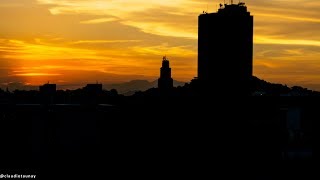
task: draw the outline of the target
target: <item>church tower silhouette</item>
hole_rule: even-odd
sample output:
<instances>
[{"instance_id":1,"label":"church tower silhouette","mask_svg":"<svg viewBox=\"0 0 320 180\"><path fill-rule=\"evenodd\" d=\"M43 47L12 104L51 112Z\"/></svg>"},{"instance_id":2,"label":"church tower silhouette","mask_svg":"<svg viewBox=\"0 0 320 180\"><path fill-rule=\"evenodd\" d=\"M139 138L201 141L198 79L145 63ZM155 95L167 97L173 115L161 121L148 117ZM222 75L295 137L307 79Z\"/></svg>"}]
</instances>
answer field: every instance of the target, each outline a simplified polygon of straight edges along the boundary
<instances>
[{"instance_id":1,"label":"church tower silhouette","mask_svg":"<svg viewBox=\"0 0 320 180\"><path fill-rule=\"evenodd\" d=\"M158 88L161 89L169 89L173 88L173 79L171 77L171 69L169 63L169 61L165 55L163 58L162 65L162 67L160 69L160 78L158 80Z\"/></svg>"}]
</instances>

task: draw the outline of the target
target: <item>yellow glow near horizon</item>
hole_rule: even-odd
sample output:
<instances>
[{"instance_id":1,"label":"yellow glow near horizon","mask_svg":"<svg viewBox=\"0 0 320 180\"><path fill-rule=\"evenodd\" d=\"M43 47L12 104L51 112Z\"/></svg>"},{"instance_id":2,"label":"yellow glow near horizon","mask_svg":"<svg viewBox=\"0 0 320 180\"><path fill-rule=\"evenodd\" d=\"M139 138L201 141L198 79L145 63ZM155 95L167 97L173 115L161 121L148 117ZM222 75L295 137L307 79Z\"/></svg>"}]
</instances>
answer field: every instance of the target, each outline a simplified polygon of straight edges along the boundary
<instances>
[{"instance_id":1,"label":"yellow glow near horizon","mask_svg":"<svg viewBox=\"0 0 320 180\"><path fill-rule=\"evenodd\" d=\"M57 74L43 73L18 73L13 75L18 76L28 76L26 77L31 76L33 77L34 76L59 76L62 74Z\"/></svg>"}]
</instances>

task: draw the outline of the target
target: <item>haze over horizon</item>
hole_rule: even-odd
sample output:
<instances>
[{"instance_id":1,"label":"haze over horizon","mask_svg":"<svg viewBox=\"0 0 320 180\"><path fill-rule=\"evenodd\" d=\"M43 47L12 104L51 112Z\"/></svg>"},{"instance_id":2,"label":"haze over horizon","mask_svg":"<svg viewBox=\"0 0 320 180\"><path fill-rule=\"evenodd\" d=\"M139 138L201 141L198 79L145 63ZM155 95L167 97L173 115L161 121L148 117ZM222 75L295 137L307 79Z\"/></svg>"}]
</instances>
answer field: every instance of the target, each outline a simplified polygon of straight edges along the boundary
<instances>
[{"instance_id":1,"label":"haze over horizon","mask_svg":"<svg viewBox=\"0 0 320 180\"><path fill-rule=\"evenodd\" d=\"M98 81L104 83L118 83L138 79L155 80L159 75L159 69L161 65L162 56L167 55L170 61L173 78L177 80L187 82L197 75L197 37L198 15L204 11L215 12L222 1L212 0L164 0L160 1L124 0L120 1L104 0L2 0L0 6L0 84L4 86L9 83L18 82L28 85L40 85L49 81L60 85L94 83ZM320 91L320 12L319 14L320 4L317 0L275 0L263 1L245 0L248 9L254 17L254 75L270 82L286 84L290 86L297 85Z\"/></svg>"}]
</instances>

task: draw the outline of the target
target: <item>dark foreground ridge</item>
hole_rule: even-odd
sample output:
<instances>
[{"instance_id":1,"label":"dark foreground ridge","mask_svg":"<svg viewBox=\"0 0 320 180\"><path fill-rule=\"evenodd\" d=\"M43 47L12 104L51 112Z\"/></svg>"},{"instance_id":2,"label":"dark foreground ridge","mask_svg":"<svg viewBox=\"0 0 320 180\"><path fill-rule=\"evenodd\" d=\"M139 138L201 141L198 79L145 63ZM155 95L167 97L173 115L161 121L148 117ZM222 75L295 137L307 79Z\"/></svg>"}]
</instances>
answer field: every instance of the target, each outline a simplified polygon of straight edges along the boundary
<instances>
[{"instance_id":1,"label":"dark foreground ridge","mask_svg":"<svg viewBox=\"0 0 320 180\"><path fill-rule=\"evenodd\" d=\"M11 97L15 100L24 99L23 103L2 104L0 112L1 139L2 145L2 168L13 172L31 172L47 179L56 179L62 176L69 178L81 177L96 178L106 177L133 178L175 177L212 178L224 177L228 179L232 177L252 179L261 178L287 178L310 179L312 175L312 161L313 151L311 137L313 120L319 119L320 106L313 106L320 100L319 96L267 96L223 97L198 94L194 82L183 87L167 90L151 89L145 92L141 92L129 97L121 96L112 91L99 91L92 85L64 96L67 99L78 97L77 102L61 104L55 102L62 100L57 93L53 94L39 94L43 102L33 103L27 101L27 96L19 96L14 93Z\"/></svg>"}]
</instances>

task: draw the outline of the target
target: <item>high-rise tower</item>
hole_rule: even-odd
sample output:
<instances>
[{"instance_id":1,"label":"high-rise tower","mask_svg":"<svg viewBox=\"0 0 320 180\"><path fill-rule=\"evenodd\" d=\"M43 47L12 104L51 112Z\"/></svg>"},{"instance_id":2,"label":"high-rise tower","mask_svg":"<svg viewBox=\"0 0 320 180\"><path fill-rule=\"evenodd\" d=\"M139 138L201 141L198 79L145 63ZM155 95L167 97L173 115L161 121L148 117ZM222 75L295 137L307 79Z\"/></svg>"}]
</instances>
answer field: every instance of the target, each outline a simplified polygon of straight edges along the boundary
<instances>
[{"instance_id":1,"label":"high-rise tower","mask_svg":"<svg viewBox=\"0 0 320 180\"><path fill-rule=\"evenodd\" d=\"M248 92L252 75L253 55L253 18L247 10L246 3L230 4L220 4L220 8L217 13L204 13L199 16L198 35L198 78L204 89L211 90L220 93L229 93L230 90L234 93L241 92Z\"/></svg>"},{"instance_id":2,"label":"high-rise tower","mask_svg":"<svg viewBox=\"0 0 320 180\"><path fill-rule=\"evenodd\" d=\"M161 89L171 89L173 86L173 79L171 77L171 69L169 64L169 60L164 55L162 63L162 67L160 69L160 78L158 80L158 88Z\"/></svg>"}]
</instances>

